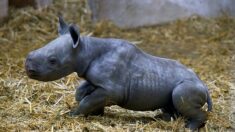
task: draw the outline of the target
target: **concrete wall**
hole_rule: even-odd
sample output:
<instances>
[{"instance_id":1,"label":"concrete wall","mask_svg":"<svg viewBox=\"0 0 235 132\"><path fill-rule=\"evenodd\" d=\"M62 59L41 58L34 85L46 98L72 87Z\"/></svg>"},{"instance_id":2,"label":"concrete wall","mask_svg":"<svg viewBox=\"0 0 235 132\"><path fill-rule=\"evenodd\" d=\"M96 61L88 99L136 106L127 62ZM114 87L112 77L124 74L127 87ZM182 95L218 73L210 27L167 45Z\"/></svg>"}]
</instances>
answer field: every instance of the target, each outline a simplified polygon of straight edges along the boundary
<instances>
[{"instance_id":1,"label":"concrete wall","mask_svg":"<svg viewBox=\"0 0 235 132\"><path fill-rule=\"evenodd\" d=\"M111 20L117 25L121 27L128 27L128 28L141 26L158 24L167 22L181 18L190 16L196 14L207 17L215 17L225 13L232 16L235 16L235 0L88 0L89 6L92 12L92 17L93 21L106 20Z\"/></svg>"},{"instance_id":2,"label":"concrete wall","mask_svg":"<svg viewBox=\"0 0 235 132\"><path fill-rule=\"evenodd\" d=\"M52 1L54 0L9 0L9 5L12 6L19 7L32 6L36 8L42 8L46 7L51 4L52 4Z\"/></svg>"},{"instance_id":3,"label":"concrete wall","mask_svg":"<svg viewBox=\"0 0 235 132\"><path fill-rule=\"evenodd\" d=\"M8 14L8 0L0 0L0 23Z\"/></svg>"}]
</instances>

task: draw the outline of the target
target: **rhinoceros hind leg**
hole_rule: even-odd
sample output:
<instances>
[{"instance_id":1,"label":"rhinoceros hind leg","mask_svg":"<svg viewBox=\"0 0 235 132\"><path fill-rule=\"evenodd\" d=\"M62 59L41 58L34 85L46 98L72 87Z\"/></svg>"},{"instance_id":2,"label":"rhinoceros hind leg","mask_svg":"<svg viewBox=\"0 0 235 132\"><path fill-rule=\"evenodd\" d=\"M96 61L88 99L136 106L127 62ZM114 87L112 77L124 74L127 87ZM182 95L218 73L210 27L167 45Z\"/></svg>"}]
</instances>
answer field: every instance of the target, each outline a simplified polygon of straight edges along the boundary
<instances>
[{"instance_id":1,"label":"rhinoceros hind leg","mask_svg":"<svg viewBox=\"0 0 235 132\"><path fill-rule=\"evenodd\" d=\"M195 130L200 128L203 127L207 118L207 116L205 112L201 109L204 104L205 104L206 100L206 89L199 83L195 81L184 81L176 87L173 91L172 95L172 99L174 106L179 113L187 119L186 127L192 129L190 130Z\"/></svg>"}]
</instances>

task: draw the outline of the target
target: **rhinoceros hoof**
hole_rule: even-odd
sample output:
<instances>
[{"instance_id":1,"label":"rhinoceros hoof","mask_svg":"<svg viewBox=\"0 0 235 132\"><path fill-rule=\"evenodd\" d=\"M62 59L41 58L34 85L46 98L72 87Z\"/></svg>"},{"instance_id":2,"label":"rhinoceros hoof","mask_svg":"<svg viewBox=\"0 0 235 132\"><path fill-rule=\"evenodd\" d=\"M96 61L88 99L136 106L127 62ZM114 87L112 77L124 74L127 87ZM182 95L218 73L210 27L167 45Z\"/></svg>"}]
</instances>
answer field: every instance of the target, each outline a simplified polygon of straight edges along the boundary
<instances>
[{"instance_id":1,"label":"rhinoceros hoof","mask_svg":"<svg viewBox=\"0 0 235 132\"><path fill-rule=\"evenodd\" d=\"M191 129L192 130L196 130L201 128L205 126L205 123L200 122L202 121L190 120L192 121L187 121L185 127Z\"/></svg>"}]
</instances>

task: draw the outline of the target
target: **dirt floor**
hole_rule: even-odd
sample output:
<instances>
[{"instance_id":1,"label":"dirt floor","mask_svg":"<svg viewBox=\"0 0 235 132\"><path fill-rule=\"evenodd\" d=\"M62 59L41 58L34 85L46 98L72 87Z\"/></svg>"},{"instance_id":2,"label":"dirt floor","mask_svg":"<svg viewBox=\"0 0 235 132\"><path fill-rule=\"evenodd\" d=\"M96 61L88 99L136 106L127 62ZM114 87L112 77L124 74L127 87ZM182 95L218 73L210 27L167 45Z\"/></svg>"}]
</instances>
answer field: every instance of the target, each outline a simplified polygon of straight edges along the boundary
<instances>
[{"instance_id":1,"label":"dirt floor","mask_svg":"<svg viewBox=\"0 0 235 132\"><path fill-rule=\"evenodd\" d=\"M74 94L75 87L79 84L80 79L74 74L56 81L45 83L29 79L26 75L24 68L24 64L25 58L28 52L42 46L57 37L57 16L58 12L62 13L67 21L79 24L82 35L86 35L100 37L111 37L129 40L148 53L159 56L166 57L178 60L195 71L208 86L214 103L213 112L209 113L209 120L205 127L200 130L205 131L235 131L235 97L235 87L233 84L235 70L233 69L235 58L235 18L230 18L225 16L214 19L207 19L194 16L190 18L173 22L168 24L127 30L117 28L112 24L107 22L103 22L93 25L90 19L90 13L84 0L69 0L66 2L58 0L54 5L46 9L40 10L35 10L31 8L14 9L10 9L10 17L8 21L0 26L0 121L0 131L27 131L31 130L40 131L141 131L174 131L185 130L184 125L184 121L181 117L175 121L168 122L154 119L154 115L159 114L159 111L151 112L138 112L126 110L116 106L106 107L104 116L91 116L86 118L81 116L71 118L65 114L75 105Z\"/></svg>"}]
</instances>

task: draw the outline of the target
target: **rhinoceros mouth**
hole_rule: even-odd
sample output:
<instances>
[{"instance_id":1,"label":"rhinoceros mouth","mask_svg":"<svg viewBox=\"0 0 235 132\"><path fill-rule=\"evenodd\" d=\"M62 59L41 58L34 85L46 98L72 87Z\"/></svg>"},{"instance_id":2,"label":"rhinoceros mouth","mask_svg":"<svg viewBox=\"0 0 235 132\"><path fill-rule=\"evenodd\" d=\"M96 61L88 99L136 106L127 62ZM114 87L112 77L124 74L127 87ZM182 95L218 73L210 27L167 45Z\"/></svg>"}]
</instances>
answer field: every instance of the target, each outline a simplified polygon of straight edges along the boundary
<instances>
[{"instance_id":1,"label":"rhinoceros mouth","mask_svg":"<svg viewBox=\"0 0 235 132\"><path fill-rule=\"evenodd\" d=\"M35 79L40 78L40 75L35 73L29 73L31 72L27 73L27 74L30 78Z\"/></svg>"},{"instance_id":2,"label":"rhinoceros mouth","mask_svg":"<svg viewBox=\"0 0 235 132\"><path fill-rule=\"evenodd\" d=\"M46 82L47 81L51 81L42 76L38 74L32 74L27 76L29 76L29 78L40 81Z\"/></svg>"},{"instance_id":3,"label":"rhinoceros mouth","mask_svg":"<svg viewBox=\"0 0 235 132\"><path fill-rule=\"evenodd\" d=\"M36 70L26 69L26 73L29 78L36 79L40 77L40 76L39 72L35 71Z\"/></svg>"}]
</instances>

